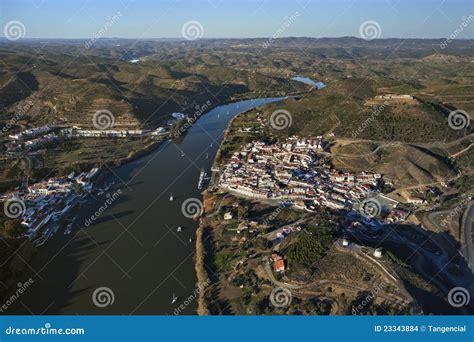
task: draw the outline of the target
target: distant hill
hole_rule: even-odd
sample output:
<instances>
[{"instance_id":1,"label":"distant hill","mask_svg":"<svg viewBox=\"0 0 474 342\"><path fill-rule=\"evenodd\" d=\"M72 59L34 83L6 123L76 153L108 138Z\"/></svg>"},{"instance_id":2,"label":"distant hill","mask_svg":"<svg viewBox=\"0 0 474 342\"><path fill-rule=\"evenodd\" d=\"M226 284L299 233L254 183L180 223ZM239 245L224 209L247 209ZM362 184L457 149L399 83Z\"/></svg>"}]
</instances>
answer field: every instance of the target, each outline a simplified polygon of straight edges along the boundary
<instances>
[{"instance_id":1,"label":"distant hill","mask_svg":"<svg viewBox=\"0 0 474 342\"><path fill-rule=\"evenodd\" d=\"M194 41L171 39L134 40L130 39L98 39L87 49L87 39L52 40L40 39L28 39L13 43L0 39L0 122L7 122L27 101L34 104L17 122L23 126L57 122L90 126L92 115L96 109L108 109L114 113L117 125L131 127L153 126L164 122L173 111L194 112L195 106L209 101L215 105L237 98L272 96L308 91L309 87L289 79L294 76L303 75L325 83L329 86L319 93L312 92L297 103L287 102L295 119L292 132L319 132L324 130L323 119L334 114L343 122L336 130L336 134L348 135L373 110L364 103L381 93L414 94L430 103L442 102L457 108L472 111L472 86L468 80L473 71L465 67L471 62L474 50L474 40L454 40L444 49L439 48L444 39L384 39L369 41L353 37L331 38L303 38L277 38L269 42L268 38L242 39L205 39ZM417 108L386 109L381 115L385 123L383 127L369 127L364 135L392 139L404 134L407 140L437 138L445 117L431 109L429 104L422 104L422 114L410 117ZM427 135L416 136L420 126L433 132L431 137ZM130 59L141 59L137 64L130 63Z\"/></svg>"}]
</instances>

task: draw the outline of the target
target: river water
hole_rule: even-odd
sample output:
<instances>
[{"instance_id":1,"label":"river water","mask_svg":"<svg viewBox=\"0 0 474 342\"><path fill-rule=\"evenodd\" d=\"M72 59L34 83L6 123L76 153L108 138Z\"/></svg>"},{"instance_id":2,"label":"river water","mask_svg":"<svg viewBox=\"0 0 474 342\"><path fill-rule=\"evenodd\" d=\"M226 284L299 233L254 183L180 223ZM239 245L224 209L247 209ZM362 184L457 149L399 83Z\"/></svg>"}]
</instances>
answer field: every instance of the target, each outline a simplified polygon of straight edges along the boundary
<instances>
[{"instance_id":1,"label":"river water","mask_svg":"<svg viewBox=\"0 0 474 342\"><path fill-rule=\"evenodd\" d=\"M300 76L296 76L292 78L292 80L301 82L305 84L309 85L316 88L318 90L320 90L326 87L326 86L327 85L322 82L316 82L313 80L309 78Z\"/></svg>"},{"instance_id":2,"label":"river water","mask_svg":"<svg viewBox=\"0 0 474 342\"><path fill-rule=\"evenodd\" d=\"M196 291L196 277L194 267L195 242L194 238L197 222L183 215L181 207L183 202L190 198L201 198L197 185L201 168L210 173L210 168L228 123L236 114L258 106L281 100L283 98L268 98L244 101L217 107L198 119L179 143L168 141L153 152L135 161L113 170L105 183L116 182L108 191L109 197L103 195L89 201L81 208L72 234L65 236L61 230L39 249L29 266L34 282L12 306L8 313L39 314L173 314L175 309ZM108 197L112 203L88 226L84 223L104 204ZM183 314L194 314L197 301L193 300L182 310ZM94 303L93 294L98 288L106 288L107 294ZM170 304L174 293L178 298L175 304ZM171 192L175 200L169 201ZM181 233L176 230L178 226L182 227Z\"/></svg>"}]
</instances>

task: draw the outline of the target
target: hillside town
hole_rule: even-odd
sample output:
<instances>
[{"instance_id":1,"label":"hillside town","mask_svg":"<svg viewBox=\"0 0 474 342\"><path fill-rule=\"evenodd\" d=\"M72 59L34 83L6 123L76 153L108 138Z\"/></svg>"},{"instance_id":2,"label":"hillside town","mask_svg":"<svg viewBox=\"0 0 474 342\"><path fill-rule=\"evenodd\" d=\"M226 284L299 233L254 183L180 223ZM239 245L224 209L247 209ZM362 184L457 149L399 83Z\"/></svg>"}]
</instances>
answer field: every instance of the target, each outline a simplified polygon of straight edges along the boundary
<instances>
[{"instance_id":1,"label":"hillside town","mask_svg":"<svg viewBox=\"0 0 474 342\"><path fill-rule=\"evenodd\" d=\"M76 126L68 127L51 125L44 126L25 130L16 134L9 135L10 140L6 145L6 150L12 153L22 151L33 151L67 139L82 138L107 138L152 137L157 137L167 135L167 130L163 127L159 127L153 130L129 129L84 129Z\"/></svg>"},{"instance_id":2,"label":"hillside town","mask_svg":"<svg viewBox=\"0 0 474 342\"><path fill-rule=\"evenodd\" d=\"M313 212L316 206L323 206L335 210L341 210L359 212L364 215L366 223L373 224L383 209L387 211L384 219L389 222L405 220L409 214L405 209L397 208L398 202L391 200L389 206L382 206L376 198L382 195L381 190L384 181L382 175L370 172L352 173L346 173L333 169L327 158L323 158L321 154L324 150L325 144L321 137L310 139L291 137L284 142L273 144L267 144L263 142L253 142L246 145L241 151L235 152L223 168L218 185L222 190L246 197L263 200L274 200L280 202L291 201L295 208ZM378 213L369 212L365 205L368 200L379 208L373 209Z\"/></svg>"},{"instance_id":3,"label":"hillside town","mask_svg":"<svg viewBox=\"0 0 474 342\"><path fill-rule=\"evenodd\" d=\"M23 235L29 238L36 247L43 244L63 226L68 221L64 233L69 235L75 219L68 218L75 207L80 204L86 202L85 198L94 191L94 180L99 174L99 168L94 168L87 172L83 172L76 175L72 172L68 177L52 178L30 185L26 182L13 191L0 194L0 199L3 203L7 217L21 220L21 226L25 229ZM75 126L56 125L52 124L28 129L9 135L5 147L6 151L10 154L23 153L32 153L37 150L50 147L65 140L80 138L120 138L163 137L168 134L168 129L164 127L158 127L154 129L111 129L88 129ZM172 113L167 125L171 126L189 117L183 113ZM107 190L107 186L103 190L98 189L99 194Z\"/></svg>"},{"instance_id":4,"label":"hillside town","mask_svg":"<svg viewBox=\"0 0 474 342\"><path fill-rule=\"evenodd\" d=\"M136 138L149 137L154 138L166 136L168 134L169 128L181 122L193 120L186 114L178 112L173 112L165 123L168 128L162 127L158 127L154 129L112 129L112 124L110 128L98 129L89 129L77 126L57 125L52 124L43 126L26 129L20 132L8 135L8 141L5 145L7 152L12 153L23 151L30 152L64 140L76 138ZM194 116L199 116L203 113L197 111ZM211 104L207 104L202 108L205 109Z\"/></svg>"},{"instance_id":5,"label":"hillside town","mask_svg":"<svg viewBox=\"0 0 474 342\"><path fill-rule=\"evenodd\" d=\"M24 235L32 240L34 245L39 246L45 243L59 228L60 224L77 205L93 191L93 182L99 174L99 168L94 168L87 172L83 172L76 175L72 172L68 177L58 178L53 178L10 192L5 193L0 195L0 200L4 202L4 210L6 215L11 218L21 219L21 225L25 230ZM65 234L70 233L70 225L65 229Z\"/></svg>"}]
</instances>

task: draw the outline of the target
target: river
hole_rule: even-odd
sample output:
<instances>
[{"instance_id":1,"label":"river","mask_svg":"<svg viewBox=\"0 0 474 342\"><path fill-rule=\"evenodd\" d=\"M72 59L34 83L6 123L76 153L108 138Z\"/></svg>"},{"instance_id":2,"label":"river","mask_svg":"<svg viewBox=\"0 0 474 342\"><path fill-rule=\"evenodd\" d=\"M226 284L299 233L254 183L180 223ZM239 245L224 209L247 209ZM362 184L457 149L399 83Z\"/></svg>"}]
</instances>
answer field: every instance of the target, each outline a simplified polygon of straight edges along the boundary
<instances>
[{"instance_id":1,"label":"river","mask_svg":"<svg viewBox=\"0 0 474 342\"><path fill-rule=\"evenodd\" d=\"M327 85L322 82L316 82L308 77L296 76L292 78L292 80L304 83L305 84L309 85L317 89L318 90L320 90L326 87L326 86Z\"/></svg>"},{"instance_id":2,"label":"river","mask_svg":"<svg viewBox=\"0 0 474 342\"><path fill-rule=\"evenodd\" d=\"M87 202L80 210L72 234L65 236L61 230L38 250L29 266L34 282L11 307L8 313L43 314L170 314L196 291L196 277L194 267L195 243L194 239L197 222L183 215L181 207L183 202L190 198L202 198L197 187L201 167L209 172L228 122L237 114L255 107L277 101L284 98L268 98L243 101L217 107L198 119L179 143L167 141L153 152L135 161L112 170L105 183L116 182L108 191L109 196L103 195ZM94 303L92 294L99 288L106 288L108 294L106 306L100 299ZM185 314L194 314L197 304L195 299L181 311ZM103 206L108 206L90 225L86 225L86 220ZM170 304L174 293L178 298L175 304ZM113 203L109 205L104 204L108 198ZM178 226L182 227L182 232L177 231ZM175 200L170 201L170 192Z\"/></svg>"}]
</instances>

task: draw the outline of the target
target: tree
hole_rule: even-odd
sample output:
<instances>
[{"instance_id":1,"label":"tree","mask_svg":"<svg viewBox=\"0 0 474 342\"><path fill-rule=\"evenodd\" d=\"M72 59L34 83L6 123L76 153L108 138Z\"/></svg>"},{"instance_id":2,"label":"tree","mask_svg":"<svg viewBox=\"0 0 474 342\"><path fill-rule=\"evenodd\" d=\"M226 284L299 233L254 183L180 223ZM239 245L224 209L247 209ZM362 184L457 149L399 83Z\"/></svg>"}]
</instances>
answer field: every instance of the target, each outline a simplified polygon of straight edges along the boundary
<instances>
[{"instance_id":1,"label":"tree","mask_svg":"<svg viewBox=\"0 0 474 342\"><path fill-rule=\"evenodd\" d=\"M13 220L8 220L4 221L3 228L1 232L2 235L6 238L15 239L19 237L23 234L24 230L20 223L21 221L20 219L17 219Z\"/></svg>"}]
</instances>

